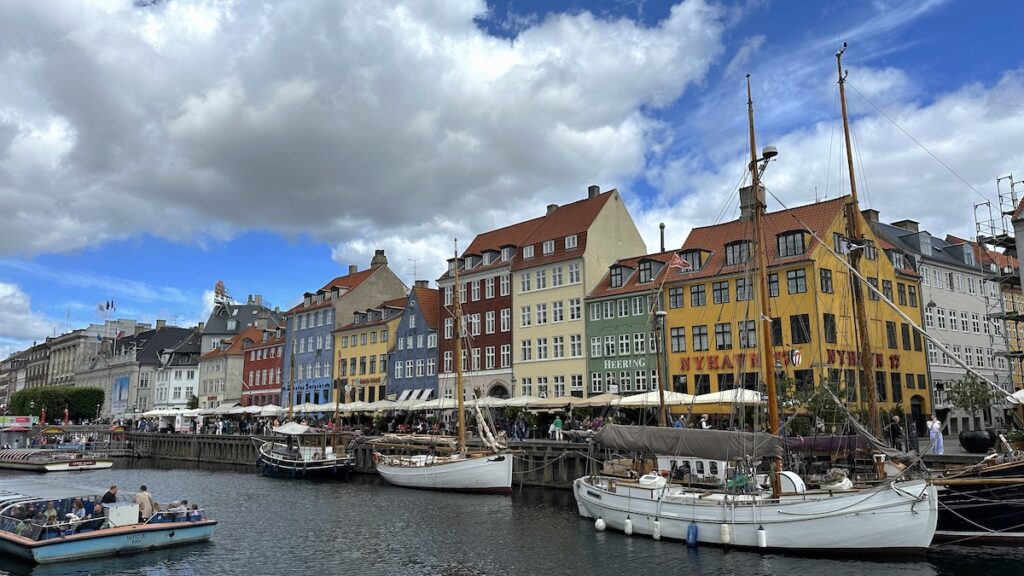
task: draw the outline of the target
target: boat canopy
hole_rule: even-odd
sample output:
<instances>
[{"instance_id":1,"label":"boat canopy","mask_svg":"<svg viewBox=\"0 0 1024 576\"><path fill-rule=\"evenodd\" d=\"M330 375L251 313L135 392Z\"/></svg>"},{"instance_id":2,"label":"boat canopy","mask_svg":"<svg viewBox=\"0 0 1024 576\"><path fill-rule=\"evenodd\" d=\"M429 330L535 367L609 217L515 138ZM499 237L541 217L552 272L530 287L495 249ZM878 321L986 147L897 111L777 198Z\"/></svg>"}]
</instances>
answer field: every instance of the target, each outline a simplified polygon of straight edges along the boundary
<instances>
[{"instance_id":1,"label":"boat canopy","mask_svg":"<svg viewBox=\"0 0 1024 576\"><path fill-rule=\"evenodd\" d=\"M310 428L309 426L293 422L289 422L273 429L274 433L289 435L305 434Z\"/></svg>"},{"instance_id":2,"label":"boat canopy","mask_svg":"<svg viewBox=\"0 0 1024 576\"><path fill-rule=\"evenodd\" d=\"M746 457L760 458L784 455L782 439L768 433L634 426L607 424L594 437L594 441L612 449L640 452L650 452L661 455L687 456L717 460L733 460Z\"/></svg>"},{"instance_id":3,"label":"boat canopy","mask_svg":"<svg viewBox=\"0 0 1024 576\"><path fill-rule=\"evenodd\" d=\"M76 486L53 482L49 480L43 481L34 476L0 480L0 507L6 508L7 504L22 502L76 498L86 498L95 497L103 493L103 489Z\"/></svg>"}]
</instances>

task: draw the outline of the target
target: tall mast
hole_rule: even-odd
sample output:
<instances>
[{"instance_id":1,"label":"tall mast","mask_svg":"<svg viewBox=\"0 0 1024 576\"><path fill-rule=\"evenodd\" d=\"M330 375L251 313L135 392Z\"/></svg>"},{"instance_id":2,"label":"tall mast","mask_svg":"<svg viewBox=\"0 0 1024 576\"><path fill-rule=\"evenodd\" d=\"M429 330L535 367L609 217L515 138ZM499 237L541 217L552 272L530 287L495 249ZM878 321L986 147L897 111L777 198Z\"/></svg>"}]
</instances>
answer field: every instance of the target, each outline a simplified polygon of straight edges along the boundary
<instances>
[{"instance_id":1,"label":"tall mast","mask_svg":"<svg viewBox=\"0 0 1024 576\"><path fill-rule=\"evenodd\" d=\"M288 417L289 421L293 419L294 400L295 363L295 355L294 351L295 341L293 336L292 347L290 357L289 393Z\"/></svg>"},{"instance_id":2,"label":"tall mast","mask_svg":"<svg viewBox=\"0 0 1024 576\"><path fill-rule=\"evenodd\" d=\"M877 393L871 349L870 338L863 291L860 282L857 278L851 277L854 305L854 312L861 349L859 355L868 398L870 424L873 434L879 438L883 437L877 401ZM836 53L838 78L845 143L851 192L851 199L846 205L846 233L851 242L859 242L863 236L857 191L845 93L845 78L842 67L841 59L847 45L844 41L842 49ZM862 250L850 250L848 255L851 266L859 273Z\"/></svg>"},{"instance_id":3,"label":"tall mast","mask_svg":"<svg viewBox=\"0 0 1024 576\"><path fill-rule=\"evenodd\" d=\"M763 218L766 208L761 187L754 127L754 114L750 83L750 74L747 78L748 106L748 119L751 159L749 165L752 177L752 200L755 206L752 211L754 242L758 257L758 292L760 304L760 329L762 357L761 362L765 377L767 395L770 432L775 435L780 435L776 378L775 374L773 346L770 338L772 322L769 305L767 251L764 244L763 225ZM773 495L778 496L781 491L780 483L781 459L774 457L772 487Z\"/></svg>"},{"instance_id":4,"label":"tall mast","mask_svg":"<svg viewBox=\"0 0 1024 576\"><path fill-rule=\"evenodd\" d=\"M458 425L458 450L460 454L466 454L464 399L462 363L462 334L461 330L462 322L459 277L459 264L457 242L456 238L454 260L455 266L453 291L454 295L454 311L456 383L455 390L457 401Z\"/></svg>"}]
</instances>

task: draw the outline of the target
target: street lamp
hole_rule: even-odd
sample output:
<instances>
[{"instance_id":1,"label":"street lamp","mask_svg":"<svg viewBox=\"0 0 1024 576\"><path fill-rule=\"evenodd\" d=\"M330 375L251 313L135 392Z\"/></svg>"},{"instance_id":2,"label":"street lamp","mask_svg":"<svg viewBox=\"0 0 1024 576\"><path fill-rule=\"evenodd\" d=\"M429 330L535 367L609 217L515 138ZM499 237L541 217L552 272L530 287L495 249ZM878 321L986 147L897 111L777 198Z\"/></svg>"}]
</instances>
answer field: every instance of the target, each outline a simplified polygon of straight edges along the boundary
<instances>
[{"instance_id":1,"label":"street lamp","mask_svg":"<svg viewBox=\"0 0 1024 576\"><path fill-rule=\"evenodd\" d=\"M100 414L101 404L98 403L96 406L96 421L98 421L100 417Z\"/></svg>"}]
</instances>

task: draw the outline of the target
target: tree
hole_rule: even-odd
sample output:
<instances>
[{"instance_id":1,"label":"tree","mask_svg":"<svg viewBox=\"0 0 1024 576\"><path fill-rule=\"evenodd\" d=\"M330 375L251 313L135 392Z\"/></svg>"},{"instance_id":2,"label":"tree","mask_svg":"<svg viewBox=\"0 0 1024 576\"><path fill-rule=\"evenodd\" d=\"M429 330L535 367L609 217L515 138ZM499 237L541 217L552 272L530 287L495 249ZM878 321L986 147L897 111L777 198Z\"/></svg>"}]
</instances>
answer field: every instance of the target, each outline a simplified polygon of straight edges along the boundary
<instances>
[{"instance_id":1,"label":"tree","mask_svg":"<svg viewBox=\"0 0 1024 576\"><path fill-rule=\"evenodd\" d=\"M987 383L980 380L973 374L969 374L964 378L948 385L945 390L946 400L952 405L966 412L971 416L976 418L997 399L1002 395Z\"/></svg>"},{"instance_id":2,"label":"tree","mask_svg":"<svg viewBox=\"0 0 1024 576\"><path fill-rule=\"evenodd\" d=\"M11 400L11 413L22 415L37 415L45 406L49 418L58 419L63 417L63 409L67 408L71 419L95 418L98 405L102 405L104 401L104 391L99 388L73 387L41 387L22 390L12 395Z\"/></svg>"},{"instance_id":3,"label":"tree","mask_svg":"<svg viewBox=\"0 0 1024 576\"><path fill-rule=\"evenodd\" d=\"M198 408L199 404L199 398L193 394L188 397L187 407L189 410Z\"/></svg>"}]
</instances>

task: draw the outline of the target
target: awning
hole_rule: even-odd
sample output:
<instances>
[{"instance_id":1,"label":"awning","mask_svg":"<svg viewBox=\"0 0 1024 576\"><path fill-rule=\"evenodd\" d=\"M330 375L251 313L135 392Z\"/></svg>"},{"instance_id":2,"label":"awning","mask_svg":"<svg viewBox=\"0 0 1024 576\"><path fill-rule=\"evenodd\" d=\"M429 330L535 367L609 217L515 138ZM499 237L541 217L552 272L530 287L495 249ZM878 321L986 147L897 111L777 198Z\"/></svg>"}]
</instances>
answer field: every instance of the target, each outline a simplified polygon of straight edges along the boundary
<instances>
[{"instance_id":1,"label":"awning","mask_svg":"<svg viewBox=\"0 0 1024 576\"><path fill-rule=\"evenodd\" d=\"M617 404L622 398L620 395L612 393L605 393L587 398L577 405L584 407L593 407L612 406Z\"/></svg>"},{"instance_id":2,"label":"awning","mask_svg":"<svg viewBox=\"0 0 1024 576\"><path fill-rule=\"evenodd\" d=\"M311 427L294 422L289 422L272 429L275 433L287 435L293 435L302 434L308 431Z\"/></svg>"},{"instance_id":3,"label":"awning","mask_svg":"<svg viewBox=\"0 0 1024 576\"><path fill-rule=\"evenodd\" d=\"M661 392L655 390L646 393L623 397L618 403L618 406L627 408L650 407L657 407L661 405ZM666 406L684 405L689 404L693 401L694 397L690 395L676 392L664 391L664 401Z\"/></svg>"},{"instance_id":4,"label":"awning","mask_svg":"<svg viewBox=\"0 0 1024 576\"><path fill-rule=\"evenodd\" d=\"M755 391L742 388L736 388L713 393L699 395L693 398L692 404L737 404L754 405L762 403L761 394Z\"/></svg>"},{"instance_id":5,"label":"awning","mask_svg":"<svg viewBox=\"0 0 1024 576\"><path fill-rule=\"evenodd\" d=\"M530 404L529 407L532 410L560 410L569 407L580 405L583 399L572 396L558 396L539 399Z\"/></svg>"},{"instance_id":6,"label":"awning","mask_svg":"<svg viewBox=\"0 0 1024 576\"><path fill-rule=\"evenodd\" d=\"M64 429L54 426L50 426L42 429L41 432L43 434L64 434Z\"/></svg>"},{"instance_id":7,"label":"awning","mask_svg":"<svg viewBox=\"0 0 1024 576\"><path fill-rule=\"evenodd\" d=\"M6 432L26 432L30 430L25 427L21 426L13 426L1 429L0 430Z\"/></svg>"}]
</instances>

